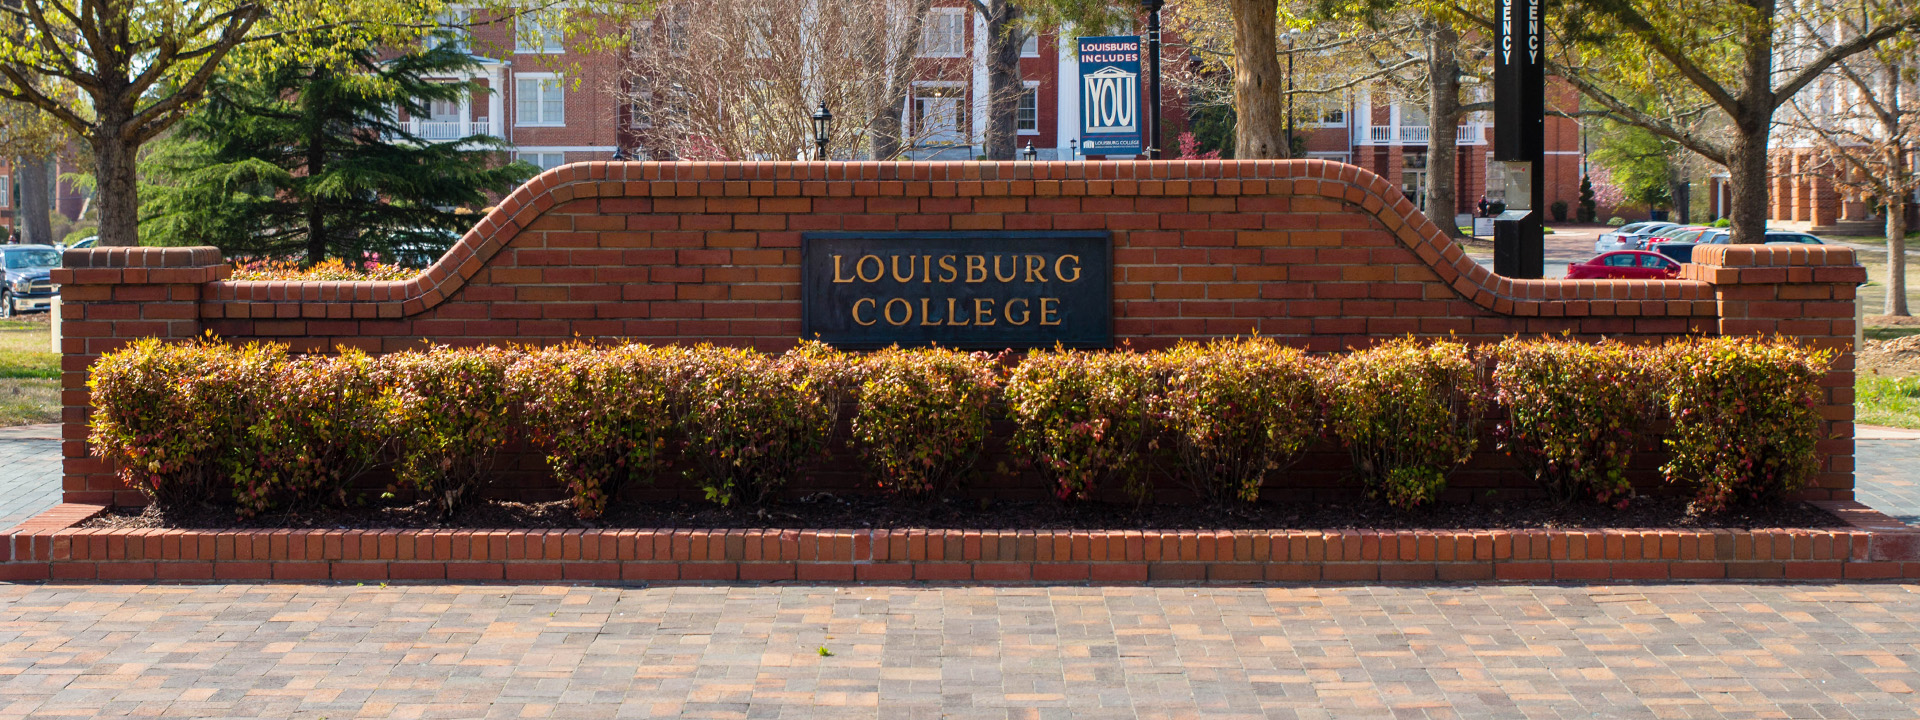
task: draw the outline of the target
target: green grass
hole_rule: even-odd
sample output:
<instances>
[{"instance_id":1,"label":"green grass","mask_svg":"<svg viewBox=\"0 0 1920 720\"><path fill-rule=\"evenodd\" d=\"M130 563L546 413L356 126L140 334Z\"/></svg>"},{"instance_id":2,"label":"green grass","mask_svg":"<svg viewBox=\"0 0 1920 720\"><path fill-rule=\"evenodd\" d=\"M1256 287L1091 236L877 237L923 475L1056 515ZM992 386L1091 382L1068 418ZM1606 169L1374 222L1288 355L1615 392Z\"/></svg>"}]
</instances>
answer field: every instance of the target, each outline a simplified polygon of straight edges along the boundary
<instances>
[{"instance_id":1,"label":"green grass","mask_svg":"<svg viewBox=\"0 0 1920 720\"><path fill-rule=\"evenodd\" d=\"M1920 334L1920 326L1908 326L1904 327L1868 327L1864 329L1864 337L1869 340L1886 340Z\"/></svg>"},{"instance_id":2,"label":"green grass","mask_svg":"<svg viewBox=\"0 0 1920 720\"><path fill-rule=\"evenodd\" d=\"M59 355L50 352L50 327L47 323L21 320L0 320L0 378L11 379L28 378L59 379Z\"/></svg>"},{"instance_id":3,"label":"green grass","mask_svg":"<svg viewBox=\"0 0 1920 720\"><path fill-rule=\"evenodd\" d=\"M0 426L57 422L60 408L59 355L50 352L50 327L46 322L22 320L0 320Z\"/></svg>"},{"instance_id":4,"label":"green grass","mask_svg":"<svg viewBox=\"0 0 1920 720\"><path fill-rule=\"evenodd\" d=\"M1888 378L1867 376L1859 378L1856 383L1856 422L1863 424L1920 429L1920 377Z\"/></svg>"}]
</instances>

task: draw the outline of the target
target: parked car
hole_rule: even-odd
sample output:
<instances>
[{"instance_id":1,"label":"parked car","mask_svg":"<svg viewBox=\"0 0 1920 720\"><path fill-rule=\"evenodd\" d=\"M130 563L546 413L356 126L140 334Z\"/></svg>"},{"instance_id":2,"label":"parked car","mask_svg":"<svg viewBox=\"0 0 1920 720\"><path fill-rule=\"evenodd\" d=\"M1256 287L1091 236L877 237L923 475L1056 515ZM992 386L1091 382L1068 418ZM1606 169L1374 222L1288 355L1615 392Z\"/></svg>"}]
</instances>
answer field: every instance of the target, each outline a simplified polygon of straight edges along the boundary
<instances>
[{"instance_id":1,"label":"parked car","mask_svg":"<svg viewBox=\"0 0 1920 720\"><path fill-rule=\"evenodd\" d=\"M11 317L24 310L46 310L60 291L50 280L50 271L61 266L60 252L50 245L17 245L13 246L0 246L0 272L4 272L4 283L0 287L0 317Z\"/></svg>"},{"instance_id":2,"label":"parked car","mask_svg":"<svg viewBox=\"0 0 1920 720\"><path fill-rule=\"evenodd\" d=\"M59 252L63 253L69 250L76 249L92 248L96 246L98 241L98 236L89 236L69 245L55 245Z\"/></svg>"},{"instance_id":3,"label":"parked car","mask_svg":"<svg viewBox=\"0 0 1920 720\"><path fill-rule=\"evenodd\" d=\"M1678 225L1670 222L1642 222L1629 224L1603 234L1595 241L1595 254L1622 250L1632 250L1643 249L1647 238L1655 233Z\"/></svg>"},{"instance_id":4,"label":"parked car","mask_svg":"<svg viewBox=\"0 0 1920 720\"><path fill-rule=\"evenodd\" d=\"M1822 245L1826 244L1823 240L1810 234L1787 231L1768 230L1765 234L1765 243L1771 245L1792 245L1796 244L1807 245Z\"/></svg>"},{"instance_id":5,"label":"parked car","mask_svg":"<svg viewBox=\"0 0 1920 720\"><path fill-rule=\"evenodd\" d=\"M1642 251L1616 251L1603 254L1582 263L1572 263L1568 265L1567 279L1671 279L1679 276L1680 264L1659 254Z\"/></svg>"}]
</instances>

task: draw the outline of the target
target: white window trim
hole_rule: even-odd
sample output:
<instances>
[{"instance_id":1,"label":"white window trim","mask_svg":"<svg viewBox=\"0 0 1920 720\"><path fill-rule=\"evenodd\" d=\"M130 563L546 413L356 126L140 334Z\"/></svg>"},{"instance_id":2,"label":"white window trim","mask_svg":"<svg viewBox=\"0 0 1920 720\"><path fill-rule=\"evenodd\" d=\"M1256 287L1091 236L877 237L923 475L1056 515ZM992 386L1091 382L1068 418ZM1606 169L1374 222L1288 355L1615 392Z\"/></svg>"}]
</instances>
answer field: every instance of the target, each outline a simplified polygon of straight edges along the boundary
<instances>
[{"instance_id":1,"label":"white window trim","mask_svg":"<svg viewBox=\"0 0 1920 720\"><path fill-rule=\"evenodd\" d=\"M1035 128L1030 130L1018 130L1017 102L1016 105L1016 129L1017 135L1026 136L1036 136L1040 134L1040 108L1041 94L1039 90L1041 83L1037 81L1023 81L1023 89L1029 89L1034 91L1035 103Z\"/></svg>"},{"instance_id":2,"label":"white window trim","mask_svg":"<svg viewBox=\"0 0 1920 720\"><path fill-rule=\"evenodd\" d=\"M965 31L967 24L965 20L967 15L972 14L965 8L932 8L928 20L928 27L932 26L932 15L949 15L958 16L962 18L959 24L961 29L960 37L956 43L957 51L949 53L935 53L924 47L925 43L923 34L922 47L918 56L924 58L961 58L966 57L966 48L967 44Z\"/></svg>"},{"instance_id":3,"label":"white window trim","mask_svg":"<svg viewBox=\"0 0 1920 720\"><path fill-rule=\"evenodd\" d=\"M1024 40L1021 49L1020 57L1025 58L1037 58L1041 56L1039 51L1041 38L1040 33L1030 31L1026 40ZM1027 50L1027 43L1033 44L1033 50L1030 54Z\"/></svg>"},{"instance_id":4,"label":"white window trim","mask_svg":"<svg viewBox=\"0 0 1920 720\"><path fill-rule=\"evenodd\" d=\"M558 73L525 72L514 74L514 104L515 110L514 127L562 127L566 126L565 109L565 84L564 77ZM531 80L536 81L553 80L557 89L561 96L561 116L558 122L528 122L518 110L520 97L519 84L521 80Z\"/></svg>"},{"instance_id":5,"label":"white window trim","mask_svg":"<svg viewBox=\"0 0 1920 720\"><path fill-rule=\"evenodd\" d=\"M11 208L11 200L12 180L10 175L0 175L0 208Z\"/></svg>"}]
</instances>

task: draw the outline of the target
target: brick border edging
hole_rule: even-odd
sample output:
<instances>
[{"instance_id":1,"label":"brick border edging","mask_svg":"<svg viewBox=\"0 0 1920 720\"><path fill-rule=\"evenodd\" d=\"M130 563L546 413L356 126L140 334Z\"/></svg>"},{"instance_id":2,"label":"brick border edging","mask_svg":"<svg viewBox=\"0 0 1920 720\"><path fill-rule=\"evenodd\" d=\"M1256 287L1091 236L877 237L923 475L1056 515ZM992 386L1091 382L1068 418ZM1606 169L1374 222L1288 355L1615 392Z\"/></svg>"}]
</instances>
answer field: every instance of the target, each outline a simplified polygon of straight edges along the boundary
<instances>
[{"instance_id":1,"label":"brick border edging","mask_svg":"<svg viewBox=\"0 0 1920 720\"><path fill-rule=\"evenodd\" d=\"M1237 531L679 530L131 530L74 528L106 509L96 505L62 504L0 536L0 581L71 580L137 580L710 582L714 581L1139 583L1161 581L1586 581L1764 579L1861 580L1920 578L1920 531L1852 500L1815 502L1851 525L1841 529L1721 530L1604 529L1600 530Z\"/></svg>"}]
</instances>

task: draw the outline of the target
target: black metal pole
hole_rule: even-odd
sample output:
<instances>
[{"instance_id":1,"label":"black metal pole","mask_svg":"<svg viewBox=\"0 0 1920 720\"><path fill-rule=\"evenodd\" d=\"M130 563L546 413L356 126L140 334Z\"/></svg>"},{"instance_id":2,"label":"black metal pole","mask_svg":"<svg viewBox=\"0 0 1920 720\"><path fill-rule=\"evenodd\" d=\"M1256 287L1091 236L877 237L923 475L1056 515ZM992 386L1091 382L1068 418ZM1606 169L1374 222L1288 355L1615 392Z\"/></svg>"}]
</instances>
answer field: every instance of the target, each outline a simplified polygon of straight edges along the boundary
<instances>
[{"instance_id":1,"label":"black metal pole","mask_svg":"<svg viewBox=\"0 0 1920 720\"><path fill-rule=\"evenodd\" d=\"M1161 93L1160 47L1161 42L1160 11L1163 5L1163 0L1143 0L1143 4L1148 11L1148 22L1149 98L1149 145L1147 149L1147 158L1156 160L1162 158Z\"/></svg>"},{"instance_id":2,"label":"black metal pole","mask_svg":"<svg viewBox=\"0 0 1920 720\"><path fill-rule=\"evenodd\" d=\"M1294 125L1294 57L1293 46L1295 42L1290 35L1288 53L1287 79L1286 132L1286 158L1294 159L1294 138L1295 134Z\"/></svg>"}]
</instances>

